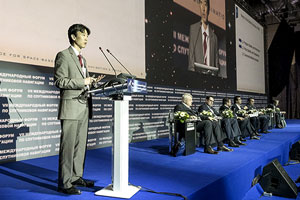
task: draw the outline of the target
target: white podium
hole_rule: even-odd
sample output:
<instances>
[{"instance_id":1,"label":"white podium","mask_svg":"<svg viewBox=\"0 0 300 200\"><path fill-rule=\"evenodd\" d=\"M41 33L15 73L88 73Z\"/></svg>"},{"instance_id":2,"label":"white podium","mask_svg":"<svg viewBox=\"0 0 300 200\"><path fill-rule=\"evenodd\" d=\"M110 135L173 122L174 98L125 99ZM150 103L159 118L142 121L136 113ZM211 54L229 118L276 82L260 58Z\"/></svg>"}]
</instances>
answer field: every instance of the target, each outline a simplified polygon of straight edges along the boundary
<instances>
[{"instance_id":1,"label":"white podium","mask_svg":"<svg viewBox=\"0 0 300 200\"><path fill-rule=\"evenodd\" d=\"M106 187L96 192L95 195L113 197L129 199L136 193L140 190L140 188L133 186L128 185L128 180L129 166L128 162L129 158L129 101L131 100L131 96L127 96L123 95L123 100L114 100L114 131L112 149L113 164L112 175L112 183Z\"/></svg>"}]
</instances>

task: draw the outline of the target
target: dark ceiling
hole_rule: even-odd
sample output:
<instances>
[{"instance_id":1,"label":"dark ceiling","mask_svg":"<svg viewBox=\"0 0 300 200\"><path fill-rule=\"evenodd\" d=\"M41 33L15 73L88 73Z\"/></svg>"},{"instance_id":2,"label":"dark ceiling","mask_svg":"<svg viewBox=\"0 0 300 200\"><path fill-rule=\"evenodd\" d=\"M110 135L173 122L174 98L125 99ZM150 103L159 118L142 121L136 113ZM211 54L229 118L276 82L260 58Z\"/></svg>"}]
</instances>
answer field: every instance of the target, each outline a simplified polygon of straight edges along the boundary
<instances>
[{"instance_id":1,"label":"dark ceiling","mask_svg":"<svg viewBox=\"0 0 300 200\"><path fill-rule=\"evenodd\" d=\"M236 0L242 5L253 14L256 19L263 24L267 25L279 23L282 19L284 19L292 26L300 25L300 0Z\"/></svg>"}]
</instances>

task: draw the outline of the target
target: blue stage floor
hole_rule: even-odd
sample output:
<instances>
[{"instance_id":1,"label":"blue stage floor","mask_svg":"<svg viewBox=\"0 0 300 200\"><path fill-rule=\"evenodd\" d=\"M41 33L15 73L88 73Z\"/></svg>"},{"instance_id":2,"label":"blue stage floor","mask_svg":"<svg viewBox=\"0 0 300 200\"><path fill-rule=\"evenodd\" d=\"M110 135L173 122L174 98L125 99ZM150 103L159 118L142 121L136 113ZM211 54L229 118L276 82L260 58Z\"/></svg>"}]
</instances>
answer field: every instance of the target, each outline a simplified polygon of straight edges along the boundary
<instances>
[{"instance_id":1,"label":"blue stage floor","mask_svg":"<svg viewBox=\"0 0 300 200\"><path fill-rule=\"evenodd\" d=\"M172 157L168 155L168 139L164 138L162 139L130 144L130 183L148 188L157 191L179 193L187 196L189 200L209 199L214 200L226 199L230 200L271 199L267 197L260 197L261 191L259 186L251 187L252 180L257 174L261 173L264 166L269 162L276 158L283 164L288 162L288 154L292 144L300 139L300 120L288 120L288 126L284 129L272 129L272 133L263 135L259 141L255 140L247 140L247 145L239 148L235 148L233 152L222 152L218 155L211 155L203 153L203 149L197 149L196 153L190 156ZM85 171L84 177L88 179L96 181L94 188L82 188L82 194L77 196L69 196L57 192L57 176L58 156L35 159L4 164L0 165L0 200L48 200L77 199L92 200L96 199L107 200L117 199L104 197L94 195L94 191L101 189L111 183L111 148L103 148L101 149L91 150L87 152ZM140 191L130 199L135 200L179 200L183 198L151 193L144 191ZM295 181L300 174L300 164L284 167L287 171L291 178ZM272 199L283 200L283 198L273 196Z\"/></svg>"}]
</instances>

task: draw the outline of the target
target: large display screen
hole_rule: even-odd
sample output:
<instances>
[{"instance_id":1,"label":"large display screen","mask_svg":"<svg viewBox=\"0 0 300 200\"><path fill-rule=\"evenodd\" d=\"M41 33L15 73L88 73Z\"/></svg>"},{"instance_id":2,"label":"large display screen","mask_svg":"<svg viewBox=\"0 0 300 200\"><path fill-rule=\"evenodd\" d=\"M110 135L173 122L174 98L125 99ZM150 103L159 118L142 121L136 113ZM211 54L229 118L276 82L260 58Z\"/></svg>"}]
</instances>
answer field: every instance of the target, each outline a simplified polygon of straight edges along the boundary
<instances>
[{"instance_id":1,"label":"large display screen","mask_svg":"<svg viewBox=\"0 0 300 200\"><path fill-rule=\"evenodd\" d=\"M264 43L264 32L263 27L237 5L235 5L236 43L236 58L237 80L237 90L242 91L258 93L265 93L265 82Z\"/></svg>"},{"instance_id":2,"label":"large display screen","mask_svg":"<svg viewBox=\"0 0 300 200\"><path fill-rule=\"evenodd\" d=\"M49 67L53 67L56 53L68 47L69 45L67 33L69 26L75 23L81 23L90 28L91 32L87 47L82 51L83 55L87 60L88 68L90 72L109 74L115 74L99 50L99 46L104 50L108 49L127 67L130 72L140 78L145 78L145 9L143 0L132 0L128 1L118 0L109 1L105 0L65 1L57 0L46 1L42 0L21 1L1 0L0 17L1 34L0 41L0 60L5 61ZM118 72L126 72L112 57L108 56Z\"/></svg>"}]
</instances>

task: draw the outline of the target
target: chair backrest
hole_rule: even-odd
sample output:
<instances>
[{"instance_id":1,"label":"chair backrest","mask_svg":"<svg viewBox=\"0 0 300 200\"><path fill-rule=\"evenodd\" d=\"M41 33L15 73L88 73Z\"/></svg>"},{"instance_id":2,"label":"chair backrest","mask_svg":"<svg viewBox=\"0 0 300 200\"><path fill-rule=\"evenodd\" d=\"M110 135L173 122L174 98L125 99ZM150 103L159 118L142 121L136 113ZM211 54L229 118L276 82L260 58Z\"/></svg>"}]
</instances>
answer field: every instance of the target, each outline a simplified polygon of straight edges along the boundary
<instances>
[{"instance_id":1,"label":"chair backrest","mask_svg":"<svg viewBox=\"0 0 300 200\"><path fill-rule=\"evenodd\" d=\"M168 118L168 122L171 124L174 123L174 111L173 110L169 110Z\"/></svg>"}]
</instances>

